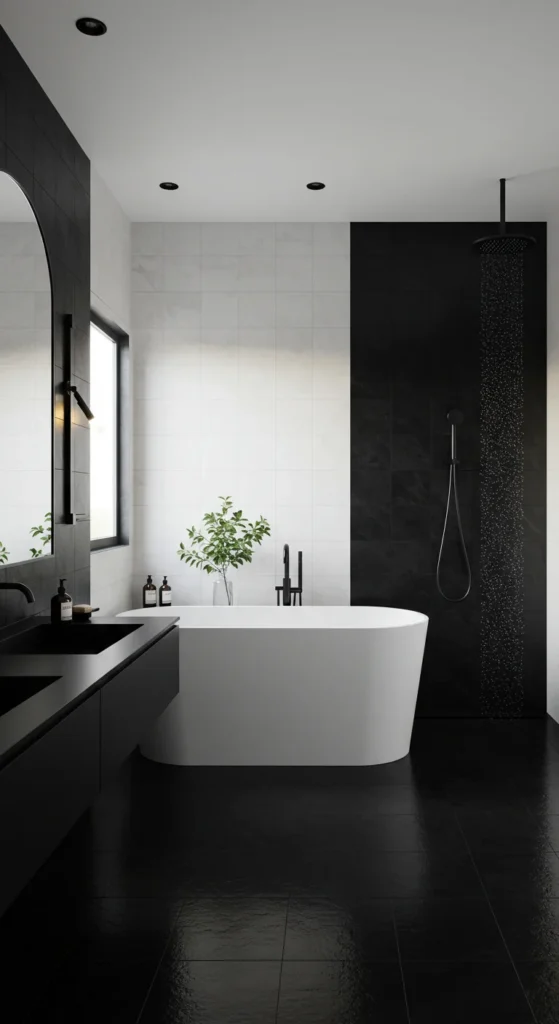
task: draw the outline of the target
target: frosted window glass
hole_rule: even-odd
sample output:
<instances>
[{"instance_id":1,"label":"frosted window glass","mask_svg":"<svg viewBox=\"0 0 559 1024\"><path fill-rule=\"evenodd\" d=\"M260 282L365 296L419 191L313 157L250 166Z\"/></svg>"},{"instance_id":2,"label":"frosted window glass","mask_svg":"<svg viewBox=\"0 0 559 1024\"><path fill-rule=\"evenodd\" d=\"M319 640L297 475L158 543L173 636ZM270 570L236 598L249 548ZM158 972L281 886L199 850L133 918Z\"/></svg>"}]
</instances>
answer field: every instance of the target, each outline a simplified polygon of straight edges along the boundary
<instances>
[{"instance_id":1,"label":"frosted window glass","mask_svg":"<svg viewBox=\"0 0 559 1024\"><path fill-rule=\"evenodd\" d=\"M90 366L90 405L95 417L90 423L91 455L91 540L97 540L116 537L117 533L117 344L92 323L91 327Z\"/></svg>"}]
</instances>

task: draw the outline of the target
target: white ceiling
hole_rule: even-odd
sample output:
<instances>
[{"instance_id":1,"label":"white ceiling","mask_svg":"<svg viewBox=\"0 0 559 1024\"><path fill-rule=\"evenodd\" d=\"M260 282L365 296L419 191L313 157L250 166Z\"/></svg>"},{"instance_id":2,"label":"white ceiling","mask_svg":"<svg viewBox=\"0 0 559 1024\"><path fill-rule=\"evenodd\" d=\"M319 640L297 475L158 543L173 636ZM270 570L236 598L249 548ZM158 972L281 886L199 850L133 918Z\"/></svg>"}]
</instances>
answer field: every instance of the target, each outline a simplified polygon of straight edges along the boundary
<instances>
[{"instance_id":1,"label":"white ceiling","mask_svg":"<svg viewBox=\"0 0 559 1024\"><path fill-rule=\"evenodd\" d=\"M559 2L551 0L122 0L0 0L0 21L129 216L135 220L292 220L497 219L497 180L559 167L559 131L556 112L559 93ZM545 217L559 195L559 174L551 173L510 182L509 217ZM106 20L109 31L103 38L87 38L75 31L74 19L85 14ZM181 184L178 193L162 193L157 183L170 179ZM318 179L327 183L323 192L308 192L306 182Z\"/></svg>"}]
</instances>

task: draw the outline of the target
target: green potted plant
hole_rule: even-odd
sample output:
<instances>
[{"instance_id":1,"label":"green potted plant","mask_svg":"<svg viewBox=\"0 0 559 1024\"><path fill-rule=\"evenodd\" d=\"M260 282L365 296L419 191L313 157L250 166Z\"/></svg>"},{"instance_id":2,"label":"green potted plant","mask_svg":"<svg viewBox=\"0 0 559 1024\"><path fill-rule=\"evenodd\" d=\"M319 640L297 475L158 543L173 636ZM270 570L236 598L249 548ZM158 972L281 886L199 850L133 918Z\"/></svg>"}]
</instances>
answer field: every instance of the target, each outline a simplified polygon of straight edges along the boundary
<instances>
[{"instance_id":1,"label":"green potted plant","mask_svg":"<svg viewBox=\"0 0 559 1024\"><path fill-rule=\"evenodd\" d=\"M0 564L8 562L10 553L2 542L0 542Z\"/></svg>"},{"instance_id":2,"label":"green potted plant","mask_svg":"<svg viewBox=\"0 0 559 1024\"><path fill-rule=\"evenodd\" d=\"M251 562L256 544L260 545L264 537L270 536L270 526L267 520L261 516L254 522L249 522L243 515L242 510L233 511L233 502L231 496L218 496L222 507L216 512L206 513L203 518L203 526L199 528L193 526L187 530L191 546L181 542L177 553L180 559L187 564L211 574L217 574L219 578L214 584L213 604L233 605L233 586L228 577L229 570Z\"/></svg>"}]
</instances>

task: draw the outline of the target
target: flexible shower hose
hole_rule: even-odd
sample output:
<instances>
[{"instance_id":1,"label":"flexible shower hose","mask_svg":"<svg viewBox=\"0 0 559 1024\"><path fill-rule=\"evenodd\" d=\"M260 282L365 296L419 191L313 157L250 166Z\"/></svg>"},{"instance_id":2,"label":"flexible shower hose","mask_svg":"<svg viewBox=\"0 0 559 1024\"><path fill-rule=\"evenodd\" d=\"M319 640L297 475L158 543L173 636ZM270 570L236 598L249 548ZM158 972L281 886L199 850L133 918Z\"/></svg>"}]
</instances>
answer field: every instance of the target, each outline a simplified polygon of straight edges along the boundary
<instances>
[{"instance_id":1,"label":"flexible shower hose","mask_svg":"<svg viewBox=\"0 0 559 1024\"><path fill-rule=\"evenodd\" d=\"M463 531L457 487L456 462L453 458L450 465L449 476L449 482L444 523L437 563L436 574L436 582L437 588L442 597L449 602L458 603L466 599L470 593L472 582L472 573ZM454 499L460 544L467 570L468 583L464 594L458 597L450 597L443 591L440 580L440 570L447 529L452 493L454 493Z\"/></svg>"}]
</instances>

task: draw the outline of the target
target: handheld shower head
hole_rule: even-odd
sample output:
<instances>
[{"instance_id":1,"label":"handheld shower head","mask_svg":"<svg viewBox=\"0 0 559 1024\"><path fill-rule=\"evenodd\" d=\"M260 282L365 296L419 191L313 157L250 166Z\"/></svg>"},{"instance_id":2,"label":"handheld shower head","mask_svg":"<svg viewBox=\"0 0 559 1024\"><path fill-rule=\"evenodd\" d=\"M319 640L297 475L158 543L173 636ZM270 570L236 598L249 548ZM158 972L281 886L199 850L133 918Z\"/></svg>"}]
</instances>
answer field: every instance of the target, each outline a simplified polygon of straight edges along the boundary
<instances>
[{"instance_id":1,"label":"handheld shower head","mask_svg":"<svg viewBox=\"0 0 559 1024\"><path fill-rule=\"evenodd\" d=\"M464 420L464 415L460 410L456 409L451 409L447 414L447 419L450 424L454 426L460 425Z\"/></svg>"}]
</instances>

